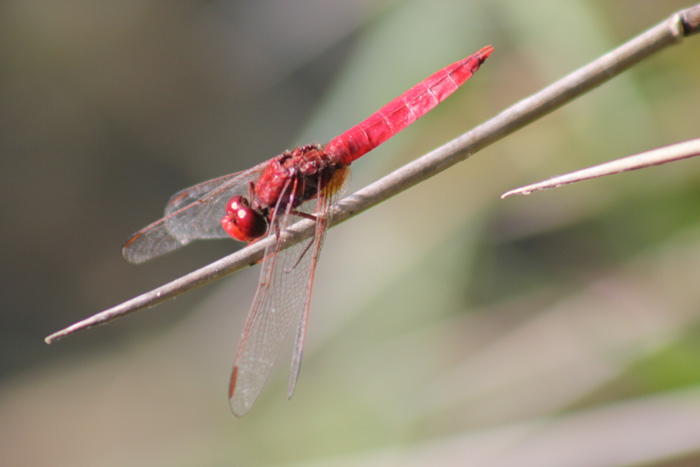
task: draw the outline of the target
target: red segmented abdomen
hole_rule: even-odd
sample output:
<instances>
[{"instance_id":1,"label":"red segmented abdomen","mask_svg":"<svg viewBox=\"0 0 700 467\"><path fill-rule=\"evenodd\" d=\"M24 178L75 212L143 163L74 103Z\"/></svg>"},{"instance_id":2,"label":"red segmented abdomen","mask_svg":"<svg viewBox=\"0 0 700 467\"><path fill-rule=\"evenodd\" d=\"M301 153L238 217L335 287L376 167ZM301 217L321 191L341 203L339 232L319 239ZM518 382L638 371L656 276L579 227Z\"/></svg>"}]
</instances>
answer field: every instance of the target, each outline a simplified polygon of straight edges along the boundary
<instances>
[{"instance_id":1,"label":"red segmented abdomen","mask_svg":"<svg viewBox=\"0 0 700 467\"><path fill-rule=\"evenodd\" d=\"M493 51L493 46L486 46L476 53L441 70L421 82L387 104L364 121L333 139L326 147L325 152L336 162L347 165L387 140L411 124L431 110L450 95L467 81Z\"/></svg>"}]
</instances>

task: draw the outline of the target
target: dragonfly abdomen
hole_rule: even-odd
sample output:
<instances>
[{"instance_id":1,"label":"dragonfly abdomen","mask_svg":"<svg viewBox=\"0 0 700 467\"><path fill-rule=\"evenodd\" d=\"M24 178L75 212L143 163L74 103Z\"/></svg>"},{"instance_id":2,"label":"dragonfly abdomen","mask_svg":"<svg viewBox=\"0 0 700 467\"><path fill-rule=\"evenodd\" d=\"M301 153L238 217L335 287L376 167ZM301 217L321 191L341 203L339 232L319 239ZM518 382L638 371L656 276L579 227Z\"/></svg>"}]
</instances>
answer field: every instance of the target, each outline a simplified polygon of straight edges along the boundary
<instances>
[{"instance_id":1,"label":"dragonfly abdomen","mask_svg":"<svg viewBox=\"0 0 700 467\"><path fill-rule=\"evenodd\" d=\"M335 138L326 147L326 153L334 160L348 166L353 161L370 151L404 129L431 110L455 91L471 77L479 68L493 50L493 46L487 46L476 53L464 59L454 63L430 76L384 106L368 118Z\"/></svg>"}]
</instances>

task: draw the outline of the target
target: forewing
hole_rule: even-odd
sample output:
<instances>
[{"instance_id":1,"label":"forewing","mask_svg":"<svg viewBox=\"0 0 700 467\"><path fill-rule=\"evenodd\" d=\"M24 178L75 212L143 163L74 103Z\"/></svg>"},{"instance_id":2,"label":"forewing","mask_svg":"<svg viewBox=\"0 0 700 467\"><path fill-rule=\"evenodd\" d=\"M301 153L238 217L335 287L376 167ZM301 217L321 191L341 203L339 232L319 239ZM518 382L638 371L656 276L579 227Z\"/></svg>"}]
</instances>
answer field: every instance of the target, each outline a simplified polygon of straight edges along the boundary
<instances>
[{"instance_id":1,"label":"forewing","mask_svg":"<svg viewBox=\"0 0 700 467\"><path fill-rule=\"evenodd\" d=\"M271 222L277 239L267 248L262 263L259 283L241 338L236 354L229 392L232 411L238 416L243 416L248 412L257 398L270 374L283 342L298 315L299 308L303 305L309 263L305 254L299 263L299 257L313 240L306 240L281 252L281 236L277 234L282 231L297 218L288 209Z\"/></svg>"},{"instance_id":2,"label":"forewing","mask_svg":"<svg viewBox=\"0 0 700 467\"><path fill-rule=\"evenodd\" d=\"M255 180L269 162L265 162L245 171L213 179L183 190L172 196L166 206L164 217L146 227L130 237L123 246L122 253L126 260L133 263L140 263L174 250L196 239L224 238L228 236L221 226L221 219L225 214L225 205L231 197L237 195L248 196L250 182Z\"/></svg>"},{"instance_id":3,"label":"forewing","mask_svg":"<svg viewBox=\"0 0 700 467\"><path fill-rule=\"evenodd\" d=\"M289 382L291 394L299 372L315 268L327 227L328 209L336 196L329 194L304 204L304 211L317 213L314 237L282 251L279 239L267 248L261 268L260 280L256 294L244 328L235 359L229 394L232 411L239 416L245 415L255 402L269 376L287 335L294 324L298 323L294 355L292 361L292 371ZM278 219L280 232L299 218L287 210Z\"/></svg>"},{"instance_id":4,"label":"forewing","mask_svg":"<svg viewBox=\"0 0 700 467\"><path fill-rule=\"evenodd\" d=\"M306 301L299 311L297 330L292 358L288 383L288 398L292 397L299 376L308 321L311 297L314 280L315 270L327 229L332 217L331 208L344 193L350 178L350 170L348 166L337 171L332 179L319 194L319 197L315 212L316 220L315 234L313 238L313 244L302 260L309 261L306 289L307 290Z\"/></svg>"}]
</instances>

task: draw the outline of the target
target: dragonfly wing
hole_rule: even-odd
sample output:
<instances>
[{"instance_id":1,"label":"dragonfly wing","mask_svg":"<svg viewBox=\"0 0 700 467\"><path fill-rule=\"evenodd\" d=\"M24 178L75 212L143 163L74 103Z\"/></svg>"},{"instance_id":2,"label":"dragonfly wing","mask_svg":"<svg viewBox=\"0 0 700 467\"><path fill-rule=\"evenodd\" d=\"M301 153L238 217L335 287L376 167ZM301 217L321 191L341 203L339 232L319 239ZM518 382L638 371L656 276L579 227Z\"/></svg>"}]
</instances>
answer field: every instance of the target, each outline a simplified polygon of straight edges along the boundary
<instances>
[{"instance_id":1,"label":"dragonfly wing","mask_svg":"<svg viewBox=\"0 0 700 467\"><path fill-rule=\"evenodd\" d=\"M130 237L123 246L122 253L126 260L133 263L140 263L172 251L197 239L226 238L228 236L223 229L220 222L225 213L225 205L232 196L239 195L247 196L251 182L262 172L268 163L265 162L245 171L207 181L181 191L174 195L166 205L165 216Z\"/></svg>"},{"instance_id":2,"label":"dragonfly wing","mask_svg":"<svg viewBox=\"0 0 700 467\"><path fill-rule=\"evenodd\" d=\"M166 205L164 217L168 219L165 224L167 231L174 237L186 243L192 238L224 238L228 236L221 227L220 220L225 210L225 203L233 196L237 194L243 194L243 190L247 190L246 179L239 180L241 173L236 173L210 180L182 190L172 196ZM191 205L190 211L187 215L197 220L195 225L190 226L186 224L181 225L182 214L178 215L178 212ZM197 203L219 187L230 187L221 191L219 195L205 203ZM228 183L234 179L233 187Z\"/></svg>"},{"instance_id":3,"label":"dragonfly wing","mask_svg":"<svg viewBox=\"0 0 700 467\"><path fill-rule=\"evenodd\" d=\"M221 226L221 219L225 213L225 206L231 197L238 195L248 197L251 188L250 183L255 180L270 163L269 159L245 171L213 179L182 190L171 197L166 206L164 218L168 219L166 226L169 232L180 241L188 242L197 239L230 238ZM187 214L177 214L186 210Z\"/></svg>"},{"instance_id":4,"label":"dragonfly wing","mask_svg":"<svg viewBox=\"0 0 700 467\"><path fill-rule=\"evenodd\" d=\"M282 251L282 237L278 234L299 218L291 212L291 203L287 203L288 208L279 213L281 209L275 209L278 218L271 219L272 235L276 235L278 239L267 248L262 262L259 283L241 338L236 354L229 392L230 404L233 412L238 416L244 416L255 402L271 372L285 338L307 302L310 291L308 277L312 266L311 245L316 242L315 238L300 243Z\"/></svg>"},{"instance_id":5,"label":"dragonfly wing","mask_svg":"<svg viewBox=\"0 0 700 467\"><path fill-rule=\"evenodd\" d=\"M316 214L315 237L281 251L281 241L274 242L266 251L262 265L259 285L243 331L235 359L229 394L232 411L239 416L245 415L255 402L271 372L286 336L294 324L298 322L288 392L291 396L299 374L315 268L323 242L329 219L329 208L341 193L338 187L333 191L326 189L315 201L304 204L303 211ZM277 221L273 219L271 225L279 225L280 232L298 218L287 209Z\"/></svg>"},{"instance_id":6,"label":"dragonfly wing","mask_svg":"<svg viewBox=\"0 0 700 467\"><path fill-rule=\"evenodd\" d=\"M301 306L296 335L289 376L287 396L291 398L298 380L300 371L309 313L311 296L316 266L325 237L326 232L331 219L331 207L343 194L349 183L351 170L347 167L339 170L319 194L315 212L316 220L315 232L312 245L302 261L306 260L310 261L306 286L307 293L305 305Z\"/></svg>"}]
</instances>

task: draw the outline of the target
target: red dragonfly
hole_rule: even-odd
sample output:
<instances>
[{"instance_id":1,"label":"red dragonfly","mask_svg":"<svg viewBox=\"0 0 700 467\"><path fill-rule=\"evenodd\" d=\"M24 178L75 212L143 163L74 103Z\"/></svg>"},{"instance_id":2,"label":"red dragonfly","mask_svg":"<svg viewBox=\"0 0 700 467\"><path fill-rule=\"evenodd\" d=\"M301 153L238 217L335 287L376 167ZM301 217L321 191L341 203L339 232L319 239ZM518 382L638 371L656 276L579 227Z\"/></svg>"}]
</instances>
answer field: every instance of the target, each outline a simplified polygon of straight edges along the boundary
<instances>
[{"instance_id":1,"label":"red dragonfly","mask_svg":"<svg viewBox=\"0 0 700 467\"><path fill-rule=\"evenodd\" d=\"M242 416L250 410L268 377L289 329L296 323L297 328L288 387L288 398L292 395L299 375L309 311L310 299L315 269L330 218L330 208L342 193L351 163L411 124L449 96L476 72L493 51L493 46L486 46L476 53L439 71L402 94L361 123L338 136L326 145L306 145L283 153L250 169L204 182L176 193L166 205L164 217L133 235L123 246L123 256L128 262L139 263L174 250L196 239L222 238L231 237L239 241L253 242L267 235L274 235L276 239L266 250L262 262L259 282L235 357L229 392L230 405L235 415ZM281 232L300 218L315 220L315 233L311 239L282 251Z\"/></svg>"}]
</instances>

